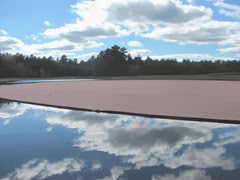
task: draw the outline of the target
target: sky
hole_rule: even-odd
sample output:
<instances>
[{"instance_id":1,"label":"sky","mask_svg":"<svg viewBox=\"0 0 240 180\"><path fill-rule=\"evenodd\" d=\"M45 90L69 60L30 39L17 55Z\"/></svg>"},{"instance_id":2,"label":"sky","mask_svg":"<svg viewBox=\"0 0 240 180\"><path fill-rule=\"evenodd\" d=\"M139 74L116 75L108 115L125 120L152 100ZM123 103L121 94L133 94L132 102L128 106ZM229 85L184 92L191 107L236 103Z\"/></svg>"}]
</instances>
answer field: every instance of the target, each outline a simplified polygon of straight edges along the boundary
<instances>
[{"instance_id":1,"label":"sky","mask_svg":"<svg viewBox=\"0 0 240 180\"><path fill-rule=\"evenodd\" d=\"M126 48L133 57L139 55L145 58L148 56L155 59L168 58L199 60L203 59L214 60L218 59L231 60L235 59L240 60L240 0L0 0L0 53L21 53L25 55L46 56L60 57L64 54L71 58L76 58L79 60L88 60L92 55L96 55L102 50L109 48L115 44Z\"/></svg>"}]
</instances>

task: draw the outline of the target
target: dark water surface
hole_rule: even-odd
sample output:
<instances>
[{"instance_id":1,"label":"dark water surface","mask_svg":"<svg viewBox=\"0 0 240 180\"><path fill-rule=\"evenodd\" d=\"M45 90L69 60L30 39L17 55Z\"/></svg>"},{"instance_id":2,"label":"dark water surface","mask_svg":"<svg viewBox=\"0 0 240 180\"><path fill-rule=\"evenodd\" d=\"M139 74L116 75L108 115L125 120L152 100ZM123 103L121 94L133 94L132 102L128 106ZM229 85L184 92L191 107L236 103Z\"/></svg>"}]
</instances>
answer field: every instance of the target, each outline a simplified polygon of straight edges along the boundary
<instances>
[{"instance_id":1,"label":"dark water surface","mask_svg":"<svg viewBox=\"0 0 240 180\"><path fill-rule=\"evenodd\" d=\"M67 82L80 81L93 80L95 79L48 79L50 80L46 79L42 79L36 80L32 79L30 80L20 80L12 81L11 83L21 84L30 83L35 83L50 82Z\"/></svg>"},{"instance_id":2,"label":"dark water surface","mask_svg":"<svg viewBox=\"0 0 240 180\"><path fill-rule=\"evenodd\" d=\"M68 110L5 101L1 100L0 107L0 179L116 179L190 179L239 179L240 175L240 125L197 122L180 121L160 119L155 119L140 117L99 113Z\"/></svg>"}]
</instances>

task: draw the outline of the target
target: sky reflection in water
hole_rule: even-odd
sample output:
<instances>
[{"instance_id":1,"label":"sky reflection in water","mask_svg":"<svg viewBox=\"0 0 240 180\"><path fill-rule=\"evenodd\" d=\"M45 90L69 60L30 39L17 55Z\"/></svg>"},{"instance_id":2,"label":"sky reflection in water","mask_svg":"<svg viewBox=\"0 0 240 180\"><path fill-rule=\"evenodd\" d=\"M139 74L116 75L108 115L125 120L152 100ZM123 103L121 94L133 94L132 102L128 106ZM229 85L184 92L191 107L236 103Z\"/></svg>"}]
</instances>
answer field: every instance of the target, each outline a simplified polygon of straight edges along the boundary
<instances>
[{"instance_id":1,"label":"sky reflection in water","mask_svg":"<svg viewBox=\"0 0 240 180\"><path fill-rule=\"evenodd\" d=\"M240 126L238 125L211 123L205 123L146 118L140 117L89 112L77 111L45 107L12 102L10 104L2 103L0 109L0 179L89 179L161 179L165 180L170 179L238 179L240 176Z\"/></svg>"}]
</instances>

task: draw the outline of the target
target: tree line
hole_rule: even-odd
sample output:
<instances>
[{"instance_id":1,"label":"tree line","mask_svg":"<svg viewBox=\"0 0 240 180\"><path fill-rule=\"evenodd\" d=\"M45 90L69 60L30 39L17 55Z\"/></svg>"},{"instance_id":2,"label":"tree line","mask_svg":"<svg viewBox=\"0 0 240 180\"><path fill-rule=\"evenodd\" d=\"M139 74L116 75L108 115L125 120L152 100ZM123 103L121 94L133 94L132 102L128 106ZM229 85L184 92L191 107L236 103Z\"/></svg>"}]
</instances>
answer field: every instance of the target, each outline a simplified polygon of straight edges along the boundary
<instances>
[{"instance_id":1,"label":"tree line","mask_svg":"<svg viewBox=\"0 0 240 180\"><path fill-rule=\"evenodd\" d=\"M149 75L182 75L205 74L213 73L236 72L240 72L240 61L236 60L228 61L220 60L212 61L208 60L192 61L189 59L185 59L181 61L177 61L177 59L163 59L159 60L148 57L144 60L139 56L133 57L128 53L126 48L115 45L102 51L97 56L93 56L87 61L79 61L75 59L68 58L65 54L55 60L53 57L37 57L33 55L27 56L18 53L14 55L7 53L0 53L0 78L31 77L35 78L42 77L78 76L126 76Z\"/></svg>"}]
</instances>

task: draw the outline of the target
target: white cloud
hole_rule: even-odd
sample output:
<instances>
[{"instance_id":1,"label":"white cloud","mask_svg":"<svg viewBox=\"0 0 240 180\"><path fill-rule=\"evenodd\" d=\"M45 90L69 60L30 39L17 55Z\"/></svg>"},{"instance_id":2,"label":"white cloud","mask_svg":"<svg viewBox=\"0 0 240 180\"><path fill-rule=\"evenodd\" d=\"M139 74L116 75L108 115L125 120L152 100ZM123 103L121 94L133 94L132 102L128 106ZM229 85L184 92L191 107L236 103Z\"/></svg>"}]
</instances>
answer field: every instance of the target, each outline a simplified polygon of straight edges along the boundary
<instances>
[{"instance_id":1,"label":"white cloud","mask_svg":"<svg viewBox=\"0 0 240 180\"><path fill-rule=\"evenodd\" d=\"M95 56L99 54L98 52L92 52L90 53L82 54L78 56L75 56L75 58L77 58L79 60L88 60L90 57Z\"/></svg>"},{"instance_id":2,"label":"white cloud","mask_svg":"<svg viewBox=\"0 0 240 180\"><path fill-rule=\"evenodd\" d=\"M142 55L149 53L150 53L152 52L148 49L134 49L128 52L133 56Z\"/></svg>"},{"instance_id":3,"label":"white cloud","mask_svg":"<svg viewBox=\"0 0 240 180\"><path fill-rule=\"evenodd\" d=\"M94 25L84 21L78 21L74 24L66 24L66 25L59 28L51 29L46 30L44 33L45 36L50 37L59 37L67 40L71 42L79 43L84 42L90 39L95 40L101 38L112 37L129 35L129 31L121 29L120 26L109 23L98 24L94 24Z\"/></svg>"},{"instance_id":4,"label":"white cloud","mask_svg":"<svg viewBox=\"0 0 240 180\"><path fill-rule=\"evenodd\" d=\"M216 2L215 1L214 5L222 9L219 10L220 15L221 14L227 16L238 18L240 18L240 6L236 5L233 5L225 3L224 0L221 0Z\"/></svg>"},{"instance_id":5,"label":"white cloud","mask_svg":"<svg viewBox=\"0 0 240 180\"><path fill-rule=\"evenodd\" d=\"M181 26L174 26L176 25L171 26L161 27L157 28L151 32L143 34L141 35L144 37L156 39L163 40L170 42L186 43L205 44L221 44L225 43L225 45L231 36L231 35L236 34L232 31L235 31L240 28L240 23L236 22L229 22L213 21L209 21L204 23L198 22L188 23Z\"/></svg>"},{"instance_id":6,"label":"white cloud","mask_svg":"<svg viewBox=\"0 0 240 180\"><path fill-rule=\"evenodd\" d=\"M0 33L4 35L8 35L7 31L6 31L2 29L0 29Z\"/></svg>"},{"instance_id":7,"label":"white cloud","mask_svg":"<svg viewBox=\"0 0 240 180\"><path fill-rule=\"evenodd\" d=\"M23 53L25 55L29 55L33 54L36 56L41 56L39 57L48 56L58 57L62 55L63 53L67 55L74 56L74 54L86 48L94 48L99 47L105 45L102 43L94 41L86 40L80 43L77 43L71 42L65 39L56 40L45 43L29 44L31 45L24 44L20 39L12 37L6 36L0 36L0 52L8 52L13 54L19 52Z\"/></svg>"},{"instance_id":8,"label":"white cloud","mask_svg":"<svg viewBox=\"0 0 240 180\"><path fill-rule=\"evenodd\" d=\"M38 56L42 57L45 56L45 57L49 56L58 57L62 55L63 53L67 55L71 55L75 53L76 52L83 50L84 44L85 43L80 44L72 43L66 40L62 39L63 40L57 40L45 43L31 44L30 45L24 44L16 51L16 50L11 52L13 53L20 52L26 55L28 55L35 54L33 55Z\"/></svg>"},{"instance_id":9,"label":"white cloud","mask_svg":"<svg viewBox=\"0 0 240 180\"><path fill-rule=\"evenodd\" d=\"M67 172L69 173L80 172L85 166L84 162L85 161L68 158L66 158L61 161L53 162L54 163L47 161L49 160L43 160L35 159L28 162L24 164L20 167L16 169L15 170L14 172L3 178L3 179L7 180L14 179L22 179L26 180L37 179L43 179L56 175L60 175Z\"/></svg>"},{"instance_id":10,"label":"white cloud","mask_svg":"<svg viewBox=\"0 0 240 180\"><path fill-rule=\"evenodd\" d=\"M195 19L208 18L212 13L211 9L203 7L204 6L199 7L190 5L184 5L178 0L150 0L146 1L136 0L127 0L123 1L119 0L102 0L88 1L84 0L86 1L81 1L76 4L72 6L74 12L76 13L84 19L90 21L110 21L118 23L134 22L143 23L180 23L187 22L191 21Z\"/></svg>"},{"instance_id":11,"label":"white cloud","mask_svg":"<svg viewBox=\"0 0 240 180\"><path fill-rule=\"evenodd\" d=\"M48 21L44 21L44 23L43 21L44 25L49 26L52 24Z\"/></svg>"},{"instance_id":12,"label":"white cloud","mask_svg":"<svg viewBox=\"0 0 240 180\"><path fill-rule=\"evenodd\" d=\"M234 58L226 57L220 57L212 56L208 54L170 54L168 55L152 56L150 56L150 58L155 59L161 60L162 59L177 59L178 61L182 61L183 59L196 60L196 61L203 60L220 60L218 59L223 60L234 60Z\"/></svg>"},{"instance_id":13,"label":"white cloud","mask_svg":"<svg viewBox=\"0 0 240 180\"><path fill-rule=\"evenodd\" d=\"M99 0L91 1L83 0L74 5L71 6L74 13L78 14L80 18L74 23L65 25L61 27L53 29L49 29L44 32L44 36L62 38L72 42L78 43L86 41L86 39L95 40L102 38L128 36L131 32L146 38L150 38L183 44L189 43L202 44L236 44L236 37L238 34L237 30L240 29L240 23L236 22L230 22L216 21L212 20L213 11L211 9L204 6L196 6L193 0L187 0L188 4L183 4L183 2L179 0L147 0L149 1L131 0L122 1L120 0ZM145 49L131 50L130 53L134 56L139 54L142 55L152 51ZM129 46L138 47L142 45L140 41L132 41L128 43ZM232 8L232 6L226 6L224 3L224 8ZM204 57L211 59L212 57L204 55ZM218 3L222 6L223 2Z\"/></svg>"},{"instance_id":14,"label":"white cloud","mask_svg":"<svg viewBox=\"0 0 240 180\"><path fill-rule=\"evenodd\" d=\"M128 44L128 46L134 47L138 47L142 46L142 43L138 41L129 41Z\"/></svg>"},{"instance_id":15,"label":"white cloud","mask_svg":"<svg viewBox=\"0 0 240 180\"><path fill-rule=\"evenodd\" d=\"M134 1L130 0L125 2L119 1L114 3L109 7L108 12L109 19L114 20L118 22L131 22L160 23L183 23L191 21L196 19L207 18L211 15L212 11L204 7L199 7L187 5L183 5L180 1L174 0L164 0L158 1L154 0L144 1Z\"/></svg>"},{"instance_id":16,"label":"white cloud","mask_svg":"<svg viewBox=\"0 0 240 180\"><path fill-rule=\"evenodd\" d=\"M93 41L87 41L83 43L83 48L94 48L104 46L104 43Z\"/></svg>"},{"instance_id":17,"label":"white cloud","mask_svg":"<svg viewBox=\"0 0 240 180\"><path fill-rule=\"evenodd\" d=\"M50 28L43 32L44 38L51 39L55 39L51 42L27 45L17 38L9 37L5 40L0 40L0 51L13 53L17 52L21 52L25 54L33 54L37 56L61 56L63 53L74 57L78 56L78 52L86 48L93 48L105 45L97 40L104 38L129 36L134 33L137 36L182 44L192 43L197 44L212 44L237 46L240 42L240 22L229 22L213 20L213 11L209 8L205 6L199 6L192 0L185 0L184 2L180 0L94 0L82 0L71 6L71 10L80 17L73 23L69 23L57 28ZM223 1L218 1L213 4L221 8L220 12L227 14L231 16L237 17L239 12L239 6L227 4ZM138 54L142 55L150 52L150 50L145 49L131 50L133 56ZM134 47L139 47L143 44L138 41L129 41L128 45ZM30 35L33 40L40 41L40 36ZM52 24L49 21L45 21L44 24L48 26ZM0 33L6 33L0 29Z\"/></svg>"},{"instance_id":18,"label":"white cloud","mask_svg":"<svg viewBox=\"0 0 240 180\"><path fill-rule=\"evenodd\" d=\"M0 52L5 52L18 51L24 44L20 39L8 36L0 36Z\"/></svg>"},{"instance_id":19,"label":"white cloud","mask_svg":"<svg viewBox=\"0 0 240 180\"><path fill-rule=\"evenodd\" d=\"M29 46L28 47L34 50L43 52L52 51L65 51L78 50L82 50L82 47L76 46L78 45L65 40L55 40L57 41L52 41L47 43L35 44L33 44Z\"/></svg>"},{"instance_id":20,"label":"white cloud","mask_svg":"<svg viewBox=\"0 0 240 180\"><path fill-rule=\"evenodd\" d=\"M240 54L240 44L239 46L233 47L223 48L219 48L218 51L220 51L222 53L235 53Z\"/></svg>"},{"instance_id":21,"label":"white cloud","mask_svg":"<svg viewBox=\"0 0 240 180\"><path fill-rule=\"evenodd\" d=\"M76 5L72 5L72 11L80 16L83 22L87 22L88 25L94 25L108 22L116 25L117 24L127 28L133 32L137 34L144 32L163 24L167 25L172 24L180 24L189 22L194 21L205 21L210 19L212 15L212 10L203 6L199 6L189 5L184 4L179 0L147 0L143 1L139 0L127 0L123 1L119 0L98 0L92 1L82 0L84 1L79 1Z\"/></svg>"}]
</instances>

